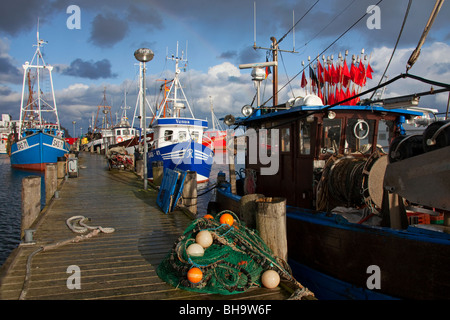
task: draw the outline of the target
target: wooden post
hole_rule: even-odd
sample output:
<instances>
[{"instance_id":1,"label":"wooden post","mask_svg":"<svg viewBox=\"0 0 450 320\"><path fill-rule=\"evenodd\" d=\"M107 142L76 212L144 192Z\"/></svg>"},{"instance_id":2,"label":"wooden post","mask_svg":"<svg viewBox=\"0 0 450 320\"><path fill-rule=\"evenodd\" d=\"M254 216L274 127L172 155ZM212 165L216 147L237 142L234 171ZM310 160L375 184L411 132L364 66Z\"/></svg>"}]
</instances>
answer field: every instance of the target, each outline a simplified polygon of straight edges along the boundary
<instances>
[{"instance_id":1,"label":"wooden post","mask_svg":"<svg viewBox=\"0 0 450 320\"><path fill-rule=\"evenodd\" d=\"M161 185L164 174L164 170L163 163L162 161L153 161L152 164L153 181L154 185L159 186Z\"/></svg>"},{"instance_id":2,"label":"wooden post","mask_svg":"<svg viewBox=\"0 0 450 320\"><path fill-rule=\"evenodd\" d=\"M57 160L57 177L58 179L62 179L65 177L66 171L66 157L58 157Z\"/></svg>"},{"instance_id":3,"label":"wooden post","mask_svg":"<svg viewBox=\"0 0 450 320\"><path fill-rule=\"evenodd\" d=\"M138 159L137 161L136 159L136 169L135 167L137 175L142 179L144 178L143 171L143 161L142 159Z\"/></svg>"},{"instance_id":4,"label":"wooden post","mask_svg":"<svg viewBox=\"0 0 450 320\"><path fill-rule=\"evenodd\" d=\"M236 152L235 147L235 143L234 137L231 136L229 130L227 130L227 150L229 166L230 183L231 187L231 191L232 195L237 193L236 188L236 184L235 163L235 156Z\"/></svg>"},{"instance_id":5,"label":"wooden post","mask_svg":"<svg viewBox=\"0 0 450 320\"><path fill-rule=\"evenodd\" d=\"M197 214L197 172L193 171L187 171L187 175L186 176L182 193L182 205L185 207L192 213L193 213L195 217Z\"/></svg>"},{"instance_id":6,"label":"wooden post","mask_svg":"<svg viewBox=\"0 0 450 320\"><path fill-rule=\"evenodd\" d=\"M48 163L50 164L46 164L45 175L45 184L46 200L46 204L50 203L49 202L53 196L57 188L57 165L54 163Z\"/></svg>"},{"instance_id":7,"label":"wooden post","mask_svg":"<svg viewBox=\"0 0 450 320\"><path fill-rule=\"evenodd\" d=\"M257 206L255 200L256 200L265 196L261 194L249 194L247 195L242 196L239 202L239 214L240 218L244 223L245 221L246 226L253 229L256 229L256 224Z\"/></svg>"},{"instance_id":8,"label":"wooden post","mask_svg":"<svg viewBox=\"0 0 450 320\"><path fill-rule=\"evenodd\" d=\"M22 206L21 229L21 239L24 235L24 230L29 229L30 227L38 216L40 212L41 206L41 176L28 176L22 179Z\"/></svg>"},{"instance_id":9,"label":"wooden post","mask_svg":"<svg viewBox=\"0 0 450 320\"><path fill-rule=\"evenodd\" d=\"M257 207L256 228L263 240L276 256L287 261L287 242L286 219L286 198L273 198L267 197L256 200Z\"/></svg>"}]
</instances>

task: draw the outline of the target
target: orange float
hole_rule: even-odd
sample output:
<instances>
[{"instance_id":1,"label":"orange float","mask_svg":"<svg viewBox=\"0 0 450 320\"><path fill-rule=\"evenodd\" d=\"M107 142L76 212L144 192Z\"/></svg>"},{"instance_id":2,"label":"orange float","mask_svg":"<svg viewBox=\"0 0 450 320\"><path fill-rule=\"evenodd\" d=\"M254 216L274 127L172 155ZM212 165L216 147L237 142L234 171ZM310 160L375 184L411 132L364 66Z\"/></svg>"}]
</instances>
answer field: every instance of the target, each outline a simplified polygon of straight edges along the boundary
<instances>
[{"instance_id":1,"label":"orange float","mask_svg":"<svg viewBox=\"0 0 450 320\"><path fill-rule=\"evenodd\" d=\"M234 219L232 215L227 213L223 214L222 214L220 218L220 223L223 224L229 224L227 225L232 226L234 222Z\"/></svg>"},{"instance_id":2,"label":"orange float","mask_svg":"<svg viewBox=\"0 0 450 320\"><path fill-rule=\"evenodd\" d=\"M194 284L198 283L202 280L203 276L203 275L202 271L198 268L196 267L194 267L190 269L187 274L187 277L190 282Z\"/></svg>"},{"instance_id":3,"label":"orange float","mask_svg":"<svg viewBox=\"0 0 450 320\"><path fill-rule=\"evenodd\" d=\"M203 217L206 219L214 219L214 217L212 215L208 214L207 214Z\"/></svg>"}]
</instances>

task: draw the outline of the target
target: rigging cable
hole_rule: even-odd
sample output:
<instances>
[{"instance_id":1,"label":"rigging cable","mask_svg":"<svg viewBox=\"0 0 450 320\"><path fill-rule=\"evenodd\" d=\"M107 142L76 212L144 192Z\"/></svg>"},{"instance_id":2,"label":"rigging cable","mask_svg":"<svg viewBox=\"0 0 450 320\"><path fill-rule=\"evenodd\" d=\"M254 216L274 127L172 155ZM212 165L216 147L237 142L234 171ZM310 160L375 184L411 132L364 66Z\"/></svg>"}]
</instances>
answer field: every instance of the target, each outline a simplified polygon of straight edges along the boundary
<instances>
[{"instance_id":1,"label":"rigging cable","mask_svg":"<svg viewBox=\"0 0 450 320\"><path fill-rule=\"evenodd\" d=\"M411 6L412 0L409 0L409 2L407 8L399 34L390 58L383 74L381 77L379 82L378 85L380 85L389 67L394 55L398 44L402 34ZM370 99L371 100L374 96L376 92L377 91L374 91L371 96Z\"/></svg>"},{"instance_id":2,"label":"rigging cable","mask_svg":"<svg viewBox=\"0 0 450 320\"><path fill-rule=\"evenodd\" d=\"M308 67L316 60L319 58L316 58L320 56L324 53L347 33L357 24L367 15L367 12L366 12L348 28L337 38L327 47L313 59L301 70L290 80L277 91L278 94L282 89L283 89L292 81L297 77ZM263 106L267 103L273 98L271 96L271 98L265 101L261 106ZM375 5L379 5L383 0L379 0Z\"/></svg>"},{"instance_id":3,"label":"rigging cable","mask_svg":"<svg viewBox=\"0 0 450 320\"><path fill-rule=\"evenodd\" d=\"M278 44L289 34L302 19L309 13L320 0L317 0L305 13L288 31L278 40L277 44Z\"/></svg>"}]
</instances>

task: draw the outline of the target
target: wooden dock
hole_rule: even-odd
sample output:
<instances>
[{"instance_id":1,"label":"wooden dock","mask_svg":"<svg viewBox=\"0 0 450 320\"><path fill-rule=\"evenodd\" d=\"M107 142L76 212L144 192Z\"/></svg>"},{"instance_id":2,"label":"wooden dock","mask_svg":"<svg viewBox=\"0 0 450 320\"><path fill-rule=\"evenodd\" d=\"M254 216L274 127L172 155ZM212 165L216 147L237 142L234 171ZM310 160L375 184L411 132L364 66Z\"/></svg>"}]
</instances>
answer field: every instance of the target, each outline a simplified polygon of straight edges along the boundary
<instances>
[{"instance_id":1,"label":"wooden dock","mask_svg":"<svg viewBox=\"0 0 450 320\"><path fill-rule=\"evenodd\" d=\"M79 160L79 177L65 180L59 190L59 199L54 199L44 209L33 237L36 244L21 244L11 255L2 267L0 277L0 299L7 300L26 299L63 299L67 300L84 299L128 299L149 300L172 299L211 300L239 299L279 300L288 298L292 292L282 285L275 289L253 288L244 293L233 295L200 294L175 288L161 280L156 273L156 268L172 247L175 241L183 232L192 220L182 212L163 213L156 205L156 190L143 190L143 183L134 173L121 171L108 171L106 159L100 155L81 152ZM101 233L91 238L75 243L70 243L37 253L32 257L29 281L25 281L27 261L30 255L41 247L78 236L67 227L66 220L75 215L82 215L91 219L89 225L116 229L113 233ZM68 289L67 280L72 274L68 268L73 265L79 267L81 288Z\"/></svg>"}]
</instances>

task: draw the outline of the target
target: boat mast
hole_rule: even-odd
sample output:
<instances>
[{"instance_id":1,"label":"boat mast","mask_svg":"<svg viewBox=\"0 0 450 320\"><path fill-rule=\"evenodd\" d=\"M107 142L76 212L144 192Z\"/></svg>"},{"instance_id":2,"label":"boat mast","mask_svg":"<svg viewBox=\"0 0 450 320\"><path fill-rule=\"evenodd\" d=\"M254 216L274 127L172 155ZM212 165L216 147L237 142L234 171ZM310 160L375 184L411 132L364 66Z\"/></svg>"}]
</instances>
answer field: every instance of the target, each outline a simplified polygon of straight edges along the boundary
<instances>
[{"instance_id":1,"label":"boat mast","mask_svg":"<svg viewBox=\"0 0 450 320\"><path fill-rule=\"evenodd\" d=\"M173 106L172 113L172 117L179 117L181 109L185 108L185 102L193 119L194 116L190 106L183 89L179 80L179 74L182 72L179 68L179 62L183 62L187 63L187 59L184 59L184 53L183 51L181 57L178 56L178 41L177 43L176 56L172 55L173 56L165 58L169 60L175 61L175 75L166 97L164 99L163 103L161 104L164 108L160 108L157 118L160 118L163 110L165 111L166 102L171 101ZM181 91L182 97L178 97L178 89ZM172 98L170 98L171 92L172 94Z\"/></svg>"},{"instance_id":2,"label":"boat mast","mask_svg":"<svg viewBox=\"0 0 450 320\"><path fill-rule=\"evenodd\" d=\"M37 47L30 64L27 60L23 66L24 72L21 105L21 109L19 123L19 137L21 137L24 123L27 112L30 113L31 121L30 125L32 126L36 116L39 118L39 129L43 129L43 125L42 112L54 112L58 132L60 129L60 125L57 108L52 78L52 74L53 66L47 65L44 60L40 49L47 42L39 38L39 21L36 36L37 42L35 46ZM40 69L49 71L50 89L52 93L53 107L42 98L40 78L41 73ZM31 78L30 69L32 68L36 69L37 93L37 99L29 98L26 105L24 103L25 99L24 99L27 76L28 78L28 82L29 94L32 95L32 90L30 85L31 81L30 76ZM38 109L34 110L32 106L36 104ZM49 110L43 110L45 105Z\"/></svg>"}]
</instances>

